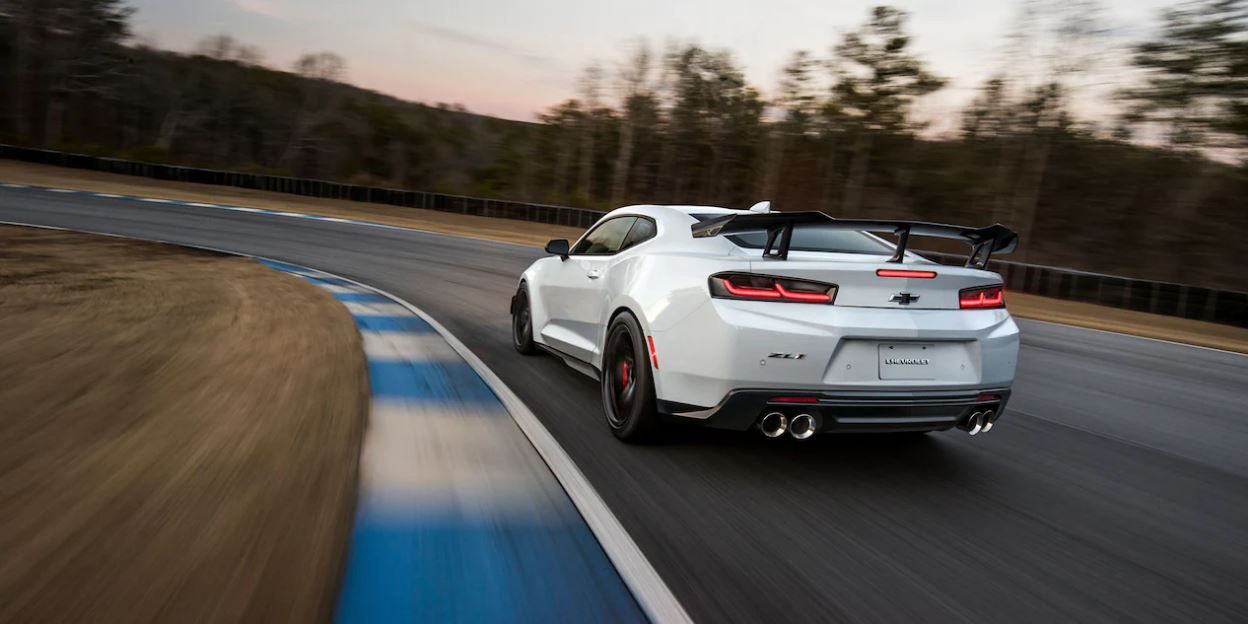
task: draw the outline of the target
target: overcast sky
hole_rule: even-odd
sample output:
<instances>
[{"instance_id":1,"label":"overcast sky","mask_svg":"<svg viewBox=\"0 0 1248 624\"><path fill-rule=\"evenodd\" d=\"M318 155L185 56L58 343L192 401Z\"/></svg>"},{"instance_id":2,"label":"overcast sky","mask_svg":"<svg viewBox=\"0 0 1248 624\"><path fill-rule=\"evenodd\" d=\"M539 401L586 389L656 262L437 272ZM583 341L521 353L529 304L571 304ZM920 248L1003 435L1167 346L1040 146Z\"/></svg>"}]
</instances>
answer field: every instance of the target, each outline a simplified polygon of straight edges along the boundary
<instances>
[{"instance_id":1,"label":"overcast sky","mask_svg":"<svg viewBox=\"0 0 1248 624\"><path fill-rule=\"evenodd\" d=\"M824 56L841 34L856 27L879 0L635 0L625 3L591 0L129 0L137 10L134 32L165 48L186 52L204 36L226 33L266 51L266 64L287 69L299 53L325 50L339 53L348 61L349 82L416 101L461 103L474 112L519 119L533 120L535 113L572 95L581 69L595 59L609 68L640 38L660 46L666 41L695 41L709 47L731 49L752 83L766 92L774 86L784 61L793 50L807 49ZM1015 0L896 0L890 4L910 11L915 48L939 74L952 79L950 87L925 105L931 115L955 110L971 98L975 86L999 66L1005 37L1016 17ZM1131 40L1150 33L1159 10L1172 0L1103 0L1106 22L1120 39Z\"/></svg>"}]
</instances>

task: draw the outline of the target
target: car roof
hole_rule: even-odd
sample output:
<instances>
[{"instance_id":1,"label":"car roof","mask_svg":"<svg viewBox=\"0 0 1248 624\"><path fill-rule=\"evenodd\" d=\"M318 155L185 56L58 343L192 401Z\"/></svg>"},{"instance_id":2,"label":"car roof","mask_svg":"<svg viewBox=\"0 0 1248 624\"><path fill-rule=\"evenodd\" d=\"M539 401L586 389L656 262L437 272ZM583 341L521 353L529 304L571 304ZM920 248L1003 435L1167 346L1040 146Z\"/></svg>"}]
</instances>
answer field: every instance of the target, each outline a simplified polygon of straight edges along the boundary
<instances>
[{"instance_id":1,"label":"car roof","mask_svg":"<svg viewBox=\"0 0 1248 624\"><path fill-rule=\"evenodd\" d=\"M607 216L613 216L631 214L636 214L662 220L705 214L721 214L744 213L743 211L714 206L682 205L665 205L644 204L621 207L610 212ZM687 222L687 219L681 219L681 222Z\"/></svg>"}]
</instances>

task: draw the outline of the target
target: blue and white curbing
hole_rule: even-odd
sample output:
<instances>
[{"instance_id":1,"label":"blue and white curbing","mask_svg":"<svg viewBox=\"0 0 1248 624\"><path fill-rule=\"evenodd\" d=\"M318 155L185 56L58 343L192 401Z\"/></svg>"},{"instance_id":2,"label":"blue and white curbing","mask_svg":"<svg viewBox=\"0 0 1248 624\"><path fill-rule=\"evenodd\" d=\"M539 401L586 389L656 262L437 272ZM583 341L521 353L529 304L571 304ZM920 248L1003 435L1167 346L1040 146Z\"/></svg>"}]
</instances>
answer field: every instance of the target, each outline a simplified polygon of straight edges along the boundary
<instances>
[{"instance_id":1,"label":"blue and white curbing","mask_svg":"<svg viewBox=\"0 0 1248 624\"><path fill-rule=\"evenodd\" d=\"M651 622L680 624L693 621L580 470L541 422L486 365L436 321L389 294L335 275L250 255L273 268L311 280L345 303L395 303L411 316L389 321L384 314L356 314L366 348L380 362L405 359L411 363L412 375L430 375L445 387L450 376L437 370L436 362L466 362L503 408L488 400L462 405L489 416L490 432L501 435L520 463L488 462L438 446L439 453L467 466L494 465L509 475L522 466L546 501L501 487L487 487L489 471L456 470L455 474L478 474L477 487L460 487L461 479L433 489L443 494L420 497L431 489L374 486L366 463L389 457L410 476L397 482L419 483L420 466L407 456L423 446L368 453L367 448L385 448L378 433L367 433L364 476L348 573L339 607L339 622L406 621L631 621L647 615ZM366 221L243 207L0 182L0 188L89 196L102 199L173 205L323 221L392 230L424 232L418 229ZM380 370L369 363L376 415L384 404L398 402L400 412L418 412L423 400L398 399L377 390ZM477 419L428 419L432 426L422 434L480 424ZM441 539L437 530L452 516L469 520L454 523L463 539ZM541 531L511 531L529 537L512 542L499 536L511 526L543 529L549 540L541 547ZM494 504L471 506L425 504L438 501L490 500ZM433 562L422 560L422 552L437 547L444 556ZM228 254L249 256L216 247L171 243ZM61 230L69 228L18 222L0 223ZM393 411L371 418L376 423L393 421ZM517 427L531 446L514 443ZM632 595L621 597L617 581L622 580ZM543 523L514 523L514 519L543 518ZM384 510L404 510L405 523ZM382 469L389 460L380 460L375 475L391 475ZM499 415L510 415L511 425L496 420ZM605 569L599 556L604 551L610 562ZM474 540L469 527L483 527ZM100 235L132 238L107 232L93 232Z\"/></svg>"},{"instance_id":2,"label":"blue and white curbing","mask_svg":"<svg viewBox=\"0 0 1248 624\"><path fill-rule=\"evenodd\" d=\"M361 458L360 491L346 574L336 613L337 622L626 622L675 619L640 605L575 505L487 382L432 323L392 298L347 280L299 266L262 259L272 268L296 275L326 289L349 309L360 330L367 359L373 401Z\"/></svg>"}]
</instances>

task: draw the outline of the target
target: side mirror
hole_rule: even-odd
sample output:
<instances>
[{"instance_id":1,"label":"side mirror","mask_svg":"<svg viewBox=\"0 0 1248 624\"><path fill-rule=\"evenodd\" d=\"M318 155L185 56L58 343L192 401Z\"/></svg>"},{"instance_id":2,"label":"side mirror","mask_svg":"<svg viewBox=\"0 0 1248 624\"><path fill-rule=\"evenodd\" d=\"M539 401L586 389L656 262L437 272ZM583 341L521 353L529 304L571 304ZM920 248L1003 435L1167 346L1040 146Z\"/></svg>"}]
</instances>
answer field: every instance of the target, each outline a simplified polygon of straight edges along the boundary
<instances>
[{"instance_id":1,"label":"side mirror","mask_svg":"<svg viewBox=\"0 0 1248 624\"><path fill-rule=\"evenodd\" d=\"M565 260L568 258L570 251L570 244L568 240L564 239L556 239L548 242L545 248L546 253L559 256Z\"/></svg>"}]
</instances>

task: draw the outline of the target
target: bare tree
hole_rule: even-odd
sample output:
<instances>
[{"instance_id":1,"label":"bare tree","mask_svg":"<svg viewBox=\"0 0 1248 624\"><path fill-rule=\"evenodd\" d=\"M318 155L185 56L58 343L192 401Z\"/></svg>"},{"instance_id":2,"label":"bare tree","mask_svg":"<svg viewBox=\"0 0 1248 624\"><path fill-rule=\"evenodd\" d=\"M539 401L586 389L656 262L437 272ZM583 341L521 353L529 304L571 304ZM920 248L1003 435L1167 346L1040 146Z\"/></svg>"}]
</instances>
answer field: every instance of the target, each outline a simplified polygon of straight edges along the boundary
<instances>
[{"instance_id":1,"label":"bare tree","mask_svg":"<svg viewBox=\"0 0 1248 624\"><path fill-rule=\"evenodd\" d=\"M814 90L814 73L819 63L808 51L800 50L792 54L782 71L782 78L773 104L782 116L781 120L766 132L767 147L763 164L764 174L761 181L761 198L774 199L780 182L780 173L783 169L790 142L805 134L818 105L818 99Z\"/></svg>"},{"instance_id":2,"label":"bare tree","mask_svg":"<svg viewBox=\"0 0 1248 624\"><path fill-rule=\"evenodd\" d=\"M195 91L195 77L181 72L174 62L152 63L143 78L150 83L149 91L163 102L162 115L154 145L161 152L168 153L172 151L179 136L189 126L193 127L208 118L210 106Z\"/></svg>"},{"instance_id":3,"label":"bare tree","mask_svg":"<svg viewBox=\"0 0 1248 624\"><path fill-rule=\"evenodd\" d=\"M30 95L28 90L30 61L35 43L37 1L29 0L3 0L0 4L0 10L4 14L12 47L10 93L11 97L13 129L15 136L25 140L32 134L27 107Z\"/></svg>"},{"instance_id":4,"label":"bare tree","mask_svg":"<svg viewBox=\"0 0 1248 624\"><path fill-rule=\"evenodd\" d=\"M1018 153L1013 140L1019 113L1007 89L1006 79L1000 74L986 80L979 94L963 114L962 123L962 135L970 150L986 150L992 154L986 160L993 174L979 184L971 184L971 189L984 188L980 192L987 197L987 213L994 222L1001 222L1010 219L1012 205L1010 201L1010 174L1014 171L1013 163Z\"/></svg>"},{"instance_id":5,"label":"bare tree","mask_svg":"<svg viewBox=\"0 0 1248 624\"><path fill-rule=\"evenodd\" d=\"M321 53L306 54L299 57L293 65L293 69L296 74L309 79L331 82L340 82L345 79L346 71L346 62L340 55L330 52L319 52Z\"/></svg>"},{"instance_id":6,"label":"bare tree","mask_svg":"<svg viewBox=\"0 0 1248 624\"><path fill-rule=\"evenodd\" d=\"M592 201L592 184L594 164L594 142L596 129L595 115L601 103L603 71L600 65L593 63L585 69L578 86L585 106L585 112L580 130L580 145L577 194L580 201Z\"/></svg>"},{"instance_id":7,"label":"bare tree","mask_svg":"<svg viewBox=\"0 0 1248 624\"><path fill-rule=\"evenodd\" d=\"M248 66L262 66L265 58L263 50L257 46L240 42L227 34L221 34L203 38L194 48L194 54L221 61L232 62Z\"/></svg>"},{"instance_id":8,"label":"bare tree","mask_svg":"<svg viewBox=\"0 0 1248 624\"><path fill-rule=\"evenodd\" d=\"M237 47L234 54L234 60L243 65L256 67L263 66L265 56L262 49L254 45L242 44Z\"/></svg>"},{"instance_id":9,"label":"bare tree","mask_svg":"<svg viewBox=\"0 0 1248 624\"><path fill-rule=\"evenodd\" d=\"M128 20L132 10L124 6L120 0L85 0L77 2L60 0L52 2L35 2L27 7L27 15L33 15L36 22L34 44L41 68L46 98L44 129L44 144L55 145L63 141L65 114L72 100L86 94L102 97L112 97L112 90L126 73L127 65L121 44L129 35Z\"/></svg>"},{"instance_id":10,"label":"bare tree","mask_svg":"<svg viewBox=\"0 0 1248 624\"><path fill-rule=\"evenodd\" d=\"M552 201L562 201L567 191L569 171L575 148L576 134L581 126L583 113L580 102L576 100L569 100L548 110L541 118L545 125L551 129L551 139L554 144L555 158L549 195Z\"/></svg>"},{"instance_id":11,"label":"bare tree","mask_svg":"<svg viewBox=\"0 0 1248 624\"><path fill-rule=\"evenodd\" d=\"M1102 44L1106 30L1102 24L1100 0L1025 0L1013 38L1011 60L1014 96L1018 99L1018 113L1014 119L1020 167L1009 220L1024 240L1029 240L1035 228L1041 193L1050 165L1050 156L1055 142L1072 123L1069 108L1070 97L1080 89L1082 78L1095 70L1104 55ZM1025 245L1016 254L1020 261L1026 261L1028 249Z\"/></svg>"},{"instance_id":12,"label":"bare tree","mask_svg":"<svg viewBox=\"0 0 1248 624\"><path fill-rule=\"evenodd\" d=\"M630 172L638 127L642 120L654 107L654 88L651 82L651 75L653 71L653 56L648 44L640 41L628 59L618 70L618 83L623 111L619 144L612 180L611 205L616 206L622 202L627 191Z\"/></svg>"},{"instance_id":13,"label":"bare tree","mask_svg":"<svg viewBox=\"0 0 1248 624\"><path fill-rule=\"evenodd\" d=\"M835 49L834 73L836 80L834 94L844 117L854 128L854 141L842 209L851 213L859 210L863 191L869 171L875 137L880 131L895 132L911 127L909 112L914 99L940 89L945 81L929 72L921 60L909 52L910 38L904 30L909 14L894 8L881 6L873 8L866 24L856 31L847 34Z\"/></svg>"},{"instance_id":14,"label":"bare tree","mask_svg":"<svg viewBox=\"0 0 1248 624\"><path fill-rule=\"evenodd\" d=\"M299 104L292 113L290 133L278 162L279 166L289 169L295 168L298 155L309 150L315 151L320 149L319 142L313 139L312 130L336 114L342 91L333 86L345 78L346 62L338 54L327 52L301 55L293 65L294 72L307 80L299 82Z\"/></svg>"},{"instance_id":15,"label":"bare tree","mask_svg":"<svg viewBox=\"0 0 1248 624\"><path fill-rule=\"evenodd\" d=\"M1173 147L1188 148L1215 147L1239 147L1248 142L1248 0L1197 0L1164 11L1162 28L1157 37L1136 47L1132 60L1144 73L1144 83L1121 94L1130 106L1129 120L1137 124L1153 124L1163 127L1166 139Z\"/></svg>"},{"instance_id":16,"label":"bare tree","mask_svg":"<svg viewBox=\"0 0 1248 624\"><path fill-rule=\"evenodd\" d=\"M234 59L235 51L238 46L237 42L232 36L225 34L220 34L204 38L195 46L194 51L195 54L216 60L221 60L226 61Z\"/></svg>"}]
</instances>

